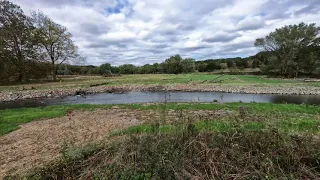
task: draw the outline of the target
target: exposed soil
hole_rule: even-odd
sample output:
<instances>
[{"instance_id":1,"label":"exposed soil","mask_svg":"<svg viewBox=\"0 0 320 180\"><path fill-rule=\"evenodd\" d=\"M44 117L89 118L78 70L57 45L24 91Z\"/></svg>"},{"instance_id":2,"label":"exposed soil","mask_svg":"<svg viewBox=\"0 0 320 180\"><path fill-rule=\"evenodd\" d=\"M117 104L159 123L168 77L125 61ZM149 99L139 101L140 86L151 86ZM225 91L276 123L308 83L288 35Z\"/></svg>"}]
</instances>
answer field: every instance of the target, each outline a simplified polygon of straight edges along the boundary
<instances>
[{"instance_id":1,"label":"exposed soil","mask_svg":"<svg viewBox=\"0 0 320 180\"><path fill-rule=\"evenodd\" d=\"M64 141L73 142L76 144L80 144L94 140L100 140L112 130L124 128L135 124L142 123L133 115L138 112L118 109L109 109L107 110L88 111L78 112L74 112L70 121L68 116L61 117L42 121L35 121L21 126L21 128L7 135L0 137L0 179L7 173L21 171L41 165L59 156L60 147Z\"/></svg>"},{"instance_id":2,"label":"exposed soil","mask_svg":"<svg viewBox=\"0 0 320 180\"><path fill-rule=\"evenodd\" d=\"M117 109L116 107L112 109L103 109L92 111L77 111L72 113L71 119L67 116L45 120L35 121L22 125L20 129L0 137L0 179L6 175L23 172L29 169L40 166L58 157L61 147L64 142L73 142L76 146L91 141L99 141L106 137L110 131L122 129L134 125L149 121L159 120L164 116L162 111L154 111L150 110L146 111L123 109ZM195 111L176 111L170 110L165 112L165 115L167 122L189 119L195 120L198 119L214 119L220 116L224 116L233 112L220 110L212 111L207 110Z\"/></svg>"}]
</instances>

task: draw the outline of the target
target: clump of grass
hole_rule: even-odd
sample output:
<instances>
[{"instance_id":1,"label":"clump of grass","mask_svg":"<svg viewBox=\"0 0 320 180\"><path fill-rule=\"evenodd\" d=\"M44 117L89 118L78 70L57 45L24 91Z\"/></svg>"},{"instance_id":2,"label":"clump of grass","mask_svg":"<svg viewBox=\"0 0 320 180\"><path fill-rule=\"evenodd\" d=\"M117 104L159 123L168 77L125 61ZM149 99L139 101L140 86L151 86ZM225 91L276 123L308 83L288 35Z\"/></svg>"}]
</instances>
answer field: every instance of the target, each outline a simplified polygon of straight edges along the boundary
<instances>
[{"instance_id":1,"label":"clump of grass","mask_svg":"<svg viewBox=\"0 0 320 180\"><path fill-rule=\"evenodd\" d=\"M33 172L26 177L26 179L123 179L235 179L308 179L315 179L320 177L320 154L318 148L320 145L320 141L310 136L293 136L273 129L248 131L241 129L236 129L225 132L198 132L192 125L188 125L189 128L182 131L176 131L172 133L160 134L152 133L136 136L131 136L121 141L117 141L101 146L91 146L91 148L73 149L57 163Z\"/></svg>"}]
</instances>

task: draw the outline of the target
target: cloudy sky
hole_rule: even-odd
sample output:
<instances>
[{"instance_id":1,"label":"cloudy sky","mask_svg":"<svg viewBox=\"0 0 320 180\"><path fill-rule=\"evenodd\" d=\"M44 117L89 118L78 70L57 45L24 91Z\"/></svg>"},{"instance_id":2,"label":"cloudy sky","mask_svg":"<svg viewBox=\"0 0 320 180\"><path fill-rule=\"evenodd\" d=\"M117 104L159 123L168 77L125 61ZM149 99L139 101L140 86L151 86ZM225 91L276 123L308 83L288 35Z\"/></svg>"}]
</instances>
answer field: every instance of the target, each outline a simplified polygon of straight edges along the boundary
<instances>
[{"instance_id":1,"label":"cloudy sky","mask_svg":"<svg viewBox=\"0 0 320 180\"><path fill-rule=\"evenodd\" d=\"M254 54L259 50L253 46L255 39L266 35L273 30L282 26L302 22L320 24L320 0L11 0L16 4L20 5L27 15L32 10L41 10L56 22L66 26L73 35L73 39L87 58L86 64L98 65L108 62L114 65L119 65L129 63L137 65L160 62L172 55L179 54L185 57L191 57L197 59L202 59L239 56L243 57Z\"/></svg>"}]
</instances>

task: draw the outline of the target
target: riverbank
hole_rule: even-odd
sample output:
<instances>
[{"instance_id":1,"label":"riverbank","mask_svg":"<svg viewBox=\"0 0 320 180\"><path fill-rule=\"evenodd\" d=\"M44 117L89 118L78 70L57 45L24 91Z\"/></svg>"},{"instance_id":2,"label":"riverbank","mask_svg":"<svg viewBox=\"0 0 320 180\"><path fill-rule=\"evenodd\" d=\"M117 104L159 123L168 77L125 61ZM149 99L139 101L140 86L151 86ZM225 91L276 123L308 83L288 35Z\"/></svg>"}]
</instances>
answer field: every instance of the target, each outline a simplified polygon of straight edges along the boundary
<instances>
[{"instance_id":1,"label":"riverbank","mask_svg":"<svg viewBox=\"0 0 320 180\"><path fill-rule=\"evenodd\" d=\"M108 86L99 86L83 88L55 88L50 90L46 89L34 90L8 91L4 91L0 92L0 101L10 101L22 99L39 98L45 98L62 97L69 96L90 94L106 92L113 93L121 93L133 91L149 91L153 92L160 91L177 92L175 91L192 92L217 92L236 93L259 94L276 94L299 95L320 95L320 87L306 86L294 86L284 85L270 86L248 85L230 85L208 84L181 84L159 85L145 85L134 84L130 85Z\"/></svg>"},{"instance_id":2,"label":"riverbank","mask_svg":"<svg viewBox=\"0 0 320 180\"><path fill-rule=\"evenodd\" d=\"M156 104L103 105L68 105L39 108L31 108L4 110L0 110L0 129L11 126L15 129L12 133L8 131L0 136L0 178L6 175L15 175L12 179L39 179L50 179L57 177L64 179L85 179L109 177L116 179L123 177L141 179L164 179L169 176L173 179L184 177L189 179L196 176L204 180L206 176L214 178L229 179L235 175L241 179L246 178L258 178L269 177L275 179L282 177L290 177L296 179L315 179L320 176L318 149L320 141L319 106L312 106L285 104L255 103L164 103ZM213 172L203 170L213 168L217 169Z\"/></svg>"}]
</instances>

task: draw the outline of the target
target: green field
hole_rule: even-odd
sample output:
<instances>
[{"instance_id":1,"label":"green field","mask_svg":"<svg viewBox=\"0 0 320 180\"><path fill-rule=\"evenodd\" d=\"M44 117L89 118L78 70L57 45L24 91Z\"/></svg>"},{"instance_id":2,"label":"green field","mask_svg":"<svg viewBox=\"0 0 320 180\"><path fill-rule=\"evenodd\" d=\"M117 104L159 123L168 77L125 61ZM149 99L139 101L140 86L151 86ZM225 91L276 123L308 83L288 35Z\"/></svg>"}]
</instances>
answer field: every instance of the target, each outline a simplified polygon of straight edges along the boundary
<instances>
[{"instance_id":1,"label":"green field","mask_svg":"<svg viewBox=\"0 0 320 180\"><path fill-rule=\"evenodd\" d=\"M242 85L265 86L272 86L276 85L287 86L315 86L320 87L320 82L305 82L293 79L289 79L269 78L263 76L245 75L222 75L203 73L198 73L196 74L180 74L176 75L168 74L158 74L126 75L115 77L89 76L83 76L61 77L61 81L55 82L31 83L27 84L4 86L0 86L0 90L12 90L33 89L46 89L69 88L81 88L89 87L94 85L111 86L137 84L147 85L154 84L164 85L169 84L187 84L191 83L198 84L211 84L234 85Z\"/></svg>"}]
</instances>

